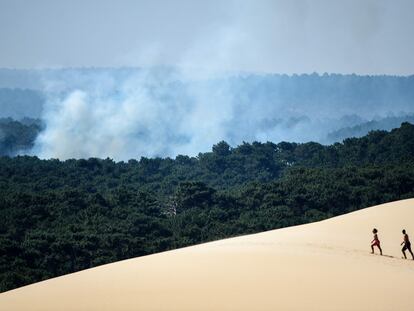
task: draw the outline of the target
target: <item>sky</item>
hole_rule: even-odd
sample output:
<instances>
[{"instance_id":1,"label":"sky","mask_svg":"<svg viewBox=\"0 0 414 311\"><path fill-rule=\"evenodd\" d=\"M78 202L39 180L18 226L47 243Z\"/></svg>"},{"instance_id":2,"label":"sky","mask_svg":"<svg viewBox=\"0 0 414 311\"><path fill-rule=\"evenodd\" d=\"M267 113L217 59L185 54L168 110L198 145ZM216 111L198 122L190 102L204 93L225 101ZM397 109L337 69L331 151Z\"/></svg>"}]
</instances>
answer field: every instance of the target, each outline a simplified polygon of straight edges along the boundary
<instances>
[{"instance_id":1,"label":"sky","mask_svg":"<svg viewBox=\"0 0 414 311\"><path fill-rule=\"evenodd\" d=\"M414 17L414 1L410 0L253 0L163 0L63 0L0 0L0 67L14 68L147 66L164 65L230 71L293 73L329 72L344 73L409 75L414 73Z\"/></svg>"}]
</instances>

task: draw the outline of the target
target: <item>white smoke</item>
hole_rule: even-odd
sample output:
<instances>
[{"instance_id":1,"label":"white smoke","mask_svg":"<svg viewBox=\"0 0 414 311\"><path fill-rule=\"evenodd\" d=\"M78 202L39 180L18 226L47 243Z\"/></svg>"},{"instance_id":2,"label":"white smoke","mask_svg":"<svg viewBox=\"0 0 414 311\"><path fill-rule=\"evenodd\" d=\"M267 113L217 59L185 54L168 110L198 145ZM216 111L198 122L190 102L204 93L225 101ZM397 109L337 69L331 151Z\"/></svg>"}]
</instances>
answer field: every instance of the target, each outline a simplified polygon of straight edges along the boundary
<instances>
[{"instance_id":1,"label":"white smoke","mask_svg":"<svg viewBox=\"0 0 414 311\"><path fill-rule=\"evenodd\" d=\"M194 154L194 151L206 151L215 143L226 138L226 125L233 117L231 93L224 81L211 83L207 80L191 81L186 77L165 74L161 78L151 70L140 70L119 83L105 83L106 89L99 88L101 80L97 78L92 86L71 91L63 99L57 98L49 100L45 108L46 129L38 136L34 152L43 158L57 158L61 159L97 157L109 157L119 160L126 160L132 158L159 156L173 156L179 154Z\"/></svg>"},{"instance_id":2,"label":"white smoke","mask_svg":"<svg viewBox=\"0 0 414 311\"><path fill-rule=\"evenodd\" d=\"M45 81L45 89L48 94L52 94L44 110L44 118L47 128L37 138L34 153L43 158L57 158L61 159L97 157L110 157L120 161L132 158L163 156L174 156L180 154L194 155L199 152L208 151L212 145L222 140L232 139L230 133L244 126L237 124L237 116L234 109L237 92L231 85L231 75L224 72L233 67L232 59L237 51L248 39L242 35L240 26L232 24L232 19L225 24L212 25L212 29L199 35L183 54L174 68L152 66L130 72L118 80L110 74L103 72L93 75L69 70L65 75L51 80L49 76ZM148 64L158 64L161 51L157 49L147 49L136 57ZM238 138L245 135L247 128L237 134Z\"/></svg>"}]
</instances>

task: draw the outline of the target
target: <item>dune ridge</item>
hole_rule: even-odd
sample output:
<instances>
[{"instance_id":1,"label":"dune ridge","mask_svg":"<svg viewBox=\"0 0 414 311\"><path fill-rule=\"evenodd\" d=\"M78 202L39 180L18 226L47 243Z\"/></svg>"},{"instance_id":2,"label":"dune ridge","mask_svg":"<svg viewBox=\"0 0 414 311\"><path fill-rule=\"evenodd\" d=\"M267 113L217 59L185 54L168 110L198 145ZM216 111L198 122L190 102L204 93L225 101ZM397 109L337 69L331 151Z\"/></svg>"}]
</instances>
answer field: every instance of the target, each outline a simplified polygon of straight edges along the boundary
<instances>
[{"instance_id":1,"label":"dune ridge","mask_svg":"<svg viewBox=\"0 0 414 311\"><path fill-rule=\"evenodd\" d=\"M414 272L414 260L401 260L401 229L405 229L414 242L414 198L372 207L319 222L217 241L143 257L131 259L86 270L30 285L0 294L0 310L16 311L25 310L47 311L56 310L80 311L131 310L174 310L178 311L213 310L414 310L414 303L410 302ZM378 228L384 256L370 254L371 229Z\"/></svg>"}]
</instances>

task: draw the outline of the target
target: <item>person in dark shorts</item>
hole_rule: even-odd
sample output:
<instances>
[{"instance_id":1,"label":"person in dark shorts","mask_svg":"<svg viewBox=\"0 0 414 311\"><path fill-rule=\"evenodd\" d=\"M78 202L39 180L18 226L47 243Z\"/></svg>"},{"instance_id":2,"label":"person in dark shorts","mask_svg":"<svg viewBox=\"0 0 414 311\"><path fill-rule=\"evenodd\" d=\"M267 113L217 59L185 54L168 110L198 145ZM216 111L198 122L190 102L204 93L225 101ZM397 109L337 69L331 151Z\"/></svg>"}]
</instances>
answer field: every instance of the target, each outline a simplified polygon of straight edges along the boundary
<instances>
[{"instance_id":1,"label":"person in dark shorts","mask_svg":"<svg viewBox=\"0 0 414 311\"><path fill-rule=\"evenodd\" d=\"M411 245L408 234L407 235L405 230L402 230L402 232L404 236L403 243L402 241L401 245L404 245L402 249L402 253L403 253L405 259L407 259L405 251L407 250L409 251L411 255L413 260L414 260L414 255L411 249Z\"/></svg>"},{"instance_id":2,"label":"person in dark shorts","mask_svg":"<svg viewBox=\"0 0 414 311\"><path fill-rule=\"evenodd\" d=\"M380 241L379 241L377 233L378 231L375 227L372 232L373 232L374 236L374 238L371 243L371 246L372 252L370 253L374 254L374 246L377 246L380 251L380 255L382 255L382 250L380 245Z\"/></svg>"}]
</instances>

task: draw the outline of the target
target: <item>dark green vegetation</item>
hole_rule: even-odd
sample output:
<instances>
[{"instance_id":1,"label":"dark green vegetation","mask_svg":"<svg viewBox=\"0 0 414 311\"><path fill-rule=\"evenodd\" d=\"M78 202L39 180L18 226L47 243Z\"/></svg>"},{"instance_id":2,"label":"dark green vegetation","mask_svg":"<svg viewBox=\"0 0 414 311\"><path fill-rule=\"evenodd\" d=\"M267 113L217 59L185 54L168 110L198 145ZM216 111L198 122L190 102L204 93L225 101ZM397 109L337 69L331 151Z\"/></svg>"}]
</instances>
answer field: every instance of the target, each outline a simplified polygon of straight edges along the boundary
<instances>
[{"instance_id":1,"label":"dark green vegetation","mask_svg":"<svg viewBox=\"0 0 414 311\"><path fill-rule=\"evenodd\" d=\"M225 141L213 146L212 152L200 154L196 157L179 156L175 159L147 159L116 163L109 159L68 160L63 162L56 160L40 160L35 157L0 157L0 290L4 291L30 283L102 264L222 238L299 224L323 219L373 205L414 196L414 126L405 122L401 127L390 132L376 131L362 138L345 139L344 143L325 146L315 143L298 144L292 143L246 143L232 150Z\"/></svg>"},{"instance_id":2,"label":"dark green vegetation","mask_svg":"<svg viewBox=\"0 0 414 311\"><path fill-rule=\"evenodd\" d=\"M10 118L0 118L0 156L6 156L4 155L12 156L22 152L26 152L33 148L35 140L37 136L41 131L43 126L40 120L26 118L20 121L16 121Z\"/></svg>"}]
</instances>

